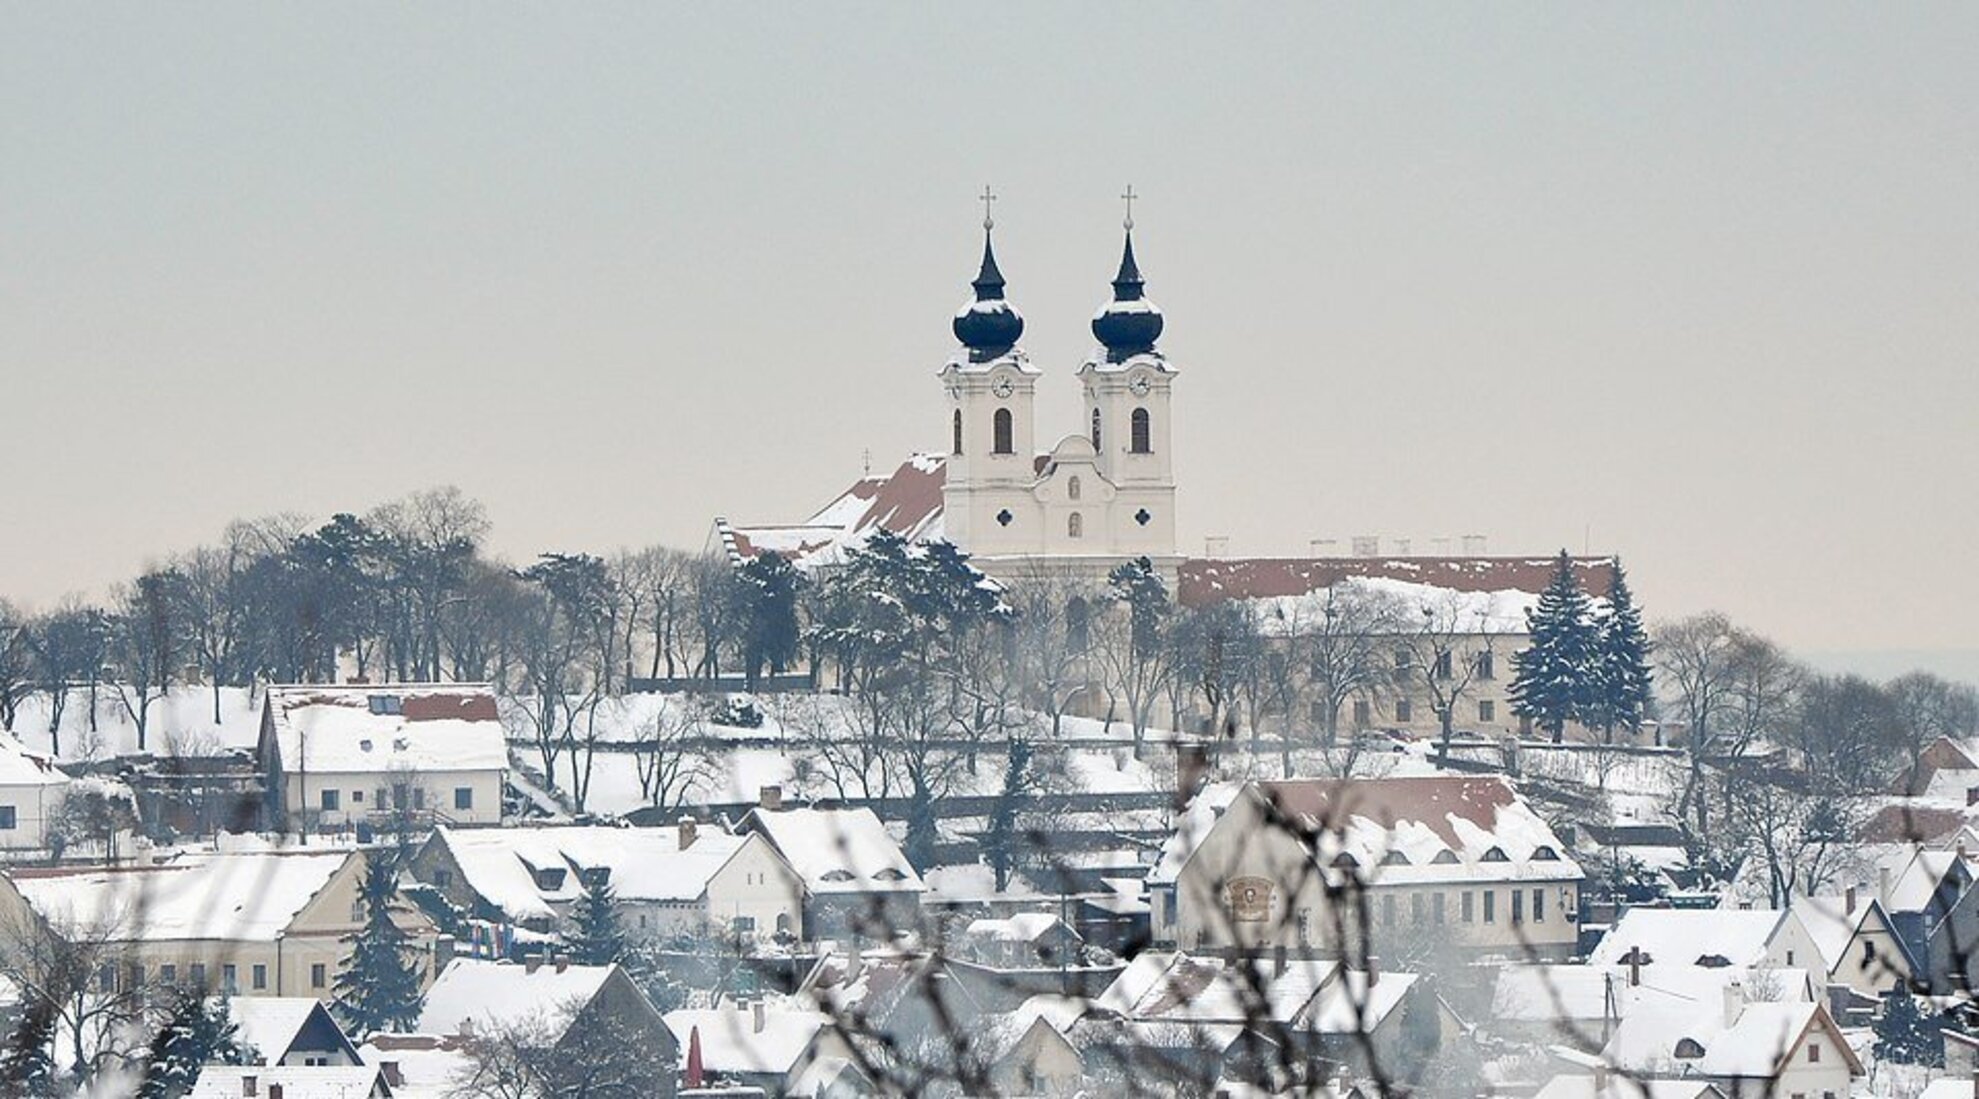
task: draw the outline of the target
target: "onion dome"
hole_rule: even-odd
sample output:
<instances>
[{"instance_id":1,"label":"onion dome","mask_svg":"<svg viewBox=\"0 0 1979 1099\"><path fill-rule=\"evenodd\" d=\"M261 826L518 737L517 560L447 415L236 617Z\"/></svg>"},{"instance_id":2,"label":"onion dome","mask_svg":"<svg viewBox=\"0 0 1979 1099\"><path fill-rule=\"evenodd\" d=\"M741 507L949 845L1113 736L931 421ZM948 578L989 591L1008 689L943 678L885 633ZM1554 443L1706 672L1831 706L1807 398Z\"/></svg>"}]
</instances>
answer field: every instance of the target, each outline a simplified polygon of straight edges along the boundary
<instances>
[{"instance_id":1,"label":"onion dome","mask_svg":"<svg viewBox=\"0 0 1979 1099\"><path fill-rule=\"evenodd\" d=\"M969 351L969 361L980 363L995 359L1010 351L1022 334L1024 325L1021 315L1004 297L1005 282L995 261L987 225L981 270L973 283L974 299L964 304L956 313L952 325L953 334Z\"/></svg>"},{"instance_id":2,"label":"onion dome","mask_svg":"<svg viewBox=\"0 0 1979 1099\"><path fill-rule=\"evenodd\" d=\"M1153 351L1164 324L1160 310L1144 296L1144 281L1135 260L1129 227L1119 271L1112 283L1114 297L1095 314L1091 327L1094 334L1105 348L1109 362L1119 363L1135 355Z\"/></svg>"}]
</instances>

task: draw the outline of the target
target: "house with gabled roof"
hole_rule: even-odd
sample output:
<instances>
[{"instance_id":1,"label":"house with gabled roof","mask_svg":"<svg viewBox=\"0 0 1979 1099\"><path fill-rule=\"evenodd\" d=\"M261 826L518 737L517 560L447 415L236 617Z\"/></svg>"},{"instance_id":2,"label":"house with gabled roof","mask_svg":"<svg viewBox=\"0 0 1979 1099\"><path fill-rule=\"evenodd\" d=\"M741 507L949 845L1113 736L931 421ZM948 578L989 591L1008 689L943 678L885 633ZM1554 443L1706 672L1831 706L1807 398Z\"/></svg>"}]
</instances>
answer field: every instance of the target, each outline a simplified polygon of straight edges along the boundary
<instances>
[{"instance_id":1,"label":"house with gabled roof","mask_svg":"<svg viewBox=\"0 0 1979 1099\"><path fill-rule=\"evenodd\" d=\"M507 744L492 685L484 684L349 684L270 686L265 695L256 757L266 783L269 823L284 831L351 828L407 820L421 824L499 824L503 785L508 766Z\"/></svg>"},{"instance_id":2,"label":"house with gabled roof","mask_svg":"<svg viewBox=\"0 0 1979 1099\"><path fill-rule=\"evenodd\" d=\"M546 933L564 925L589 882L603 882L613 891L626 932L642 938L713 930L724 936L796 936L803 913L804 881L762 834L735 833L687 818L672 827L542 826L483 829L437 828L411 862L412 873L475 918L515 924Z\"/></svg>"},{"instance_id":3,"label":"house with gabled roof","mask_svg":"<svg viewBox=\"0 0 1979 1099\"><path fill-rule=\"evenodd\" d=\"M66 795L71 778L55 766L52 757L30 750L11 734L0 733L0 850L42 850L47 848L49 826Z\"/></svg>"},{"instance_id":4,"label":"house with gabled roof","mask_svg":"<svg viewBox=\"0 0 1979 1099\"><path fill-rule=\"evenodd\" d=\"M1819 945L1796 912L1766 909L1676 909L1632 907L1606 932L1588 956L1588 965L1611 967L1642 966L1691 966L1712 969L1797 969L1807 972L1818 988L1826 986L1828 969Z\"/></svg>"},{"instance_id":5,"label":"house with gabled roof","mask_svg":"<svg viewBox=\"0 0 1979 1099\"><path fill-rule=\"evenodd\" d=\"M760 1089L767 1095L795 1095L797 1083L817 1064L856 1063L858 1059L847 1036L828 1013L754 999L742 1003L728 1002L705 1008L683 1008L665 1013L665 1023L679 1052L681 1069L686 1071L688 1053L698 1048L700 1065L708 1083Z\"/></svg>"},{"instance_id":6,"label":"house with gabled roof","mask_svg":"<svg viewBox=\"0 0 1979 1099\"><path fill-rule=\"evenodd\" d=\"M1796 898L1791 907L1814 939L1826 966L1825 983L1831 986L1845 986L1869 1001L1879 1000L1888 990L1909 988L1917 968L1881 901L1851 887L1843 894Z\"/></svg>"},{"instance_id":7,"label":"house with gabled roof","mask_svg":"<svg viewBox=\"0 0 1979 1099\"><path fill-rule=\"evenodd\" d=\"M842 937L886 938L895 930L918 926L920 898L926 888L922 878L876 814L869 808L758 807L746 814L739 829L763 835L803 881L805 898L802 936L806 941Z\"/></svg>"},{"instance_id":8,"label":"house with gabled roof","mask_svg":"<svg viewBox=\"0 0 1979 1099\"><path fill-rule=\"evenodd\" d=\"M1574 951L1581 871L1553 831L1502 776L1435 776L1360 780L1284 780L1209 787L1197 795L1148 876L1155 941L1193 950L1274 947L1315 954L1340 951L1338 928L1359 928L1359 913L1335 913L1329 895L1346 895L1367 908L1367 926L1378 951L1384 936L1430 933L1463 948L1563 959Z\"/></svg>"},{"instance_id":9,"label":"house with gabled roof","mask_svg":"<svg viewBox=\"0 0 1979 1099\"><path fill-rule=\"evenodd\" d=\"M229 1002L228 1011L237 1028L236 1040L254 1049L261 1064L280 1066L351 1066L364 1064L358 1050L319 999L291 995L259 997L237 997Z\"/></svg>"},{"instance_id":10,"label":"house with gabled roof","mask_svg":"<svg viewBox=\"0 0 1979 1099\"><path fill-rule=\"evenodd\" d=\"M1623 1019L1601 1056L1620 1072L1644 1079L1705 1079L1717 1085L1728 1097L1799 1096L1803 1099L1839 1099L1849 1094L1852 1081L1864 1074L1864 1067L1824 1003L1801 1001L1747 1002L1736 987L1728 987L1719 1011L1685 1007L1635 1011Z\"/></svg>"},{"instance_id":11,"label":"house with gabled roof","mask_svg":"<svg viewBox=\"0 0 1979 1099\"><path fill-rule=\"evenodd\" d=\"M521 964L462 958L453 960L427 992L417 1029L421 1033L465 1039L505 1034L516 1042L541 1043L559 1060L609 1059L629 1049L638 1051L640 1062L658 1067L650 1079L638 1081L638 1095L672 1096L677 1082L672 1069L680 1052L661 1016L638 985L618 965L592 966L533 960Z\"/></svg>"}]
</instances>

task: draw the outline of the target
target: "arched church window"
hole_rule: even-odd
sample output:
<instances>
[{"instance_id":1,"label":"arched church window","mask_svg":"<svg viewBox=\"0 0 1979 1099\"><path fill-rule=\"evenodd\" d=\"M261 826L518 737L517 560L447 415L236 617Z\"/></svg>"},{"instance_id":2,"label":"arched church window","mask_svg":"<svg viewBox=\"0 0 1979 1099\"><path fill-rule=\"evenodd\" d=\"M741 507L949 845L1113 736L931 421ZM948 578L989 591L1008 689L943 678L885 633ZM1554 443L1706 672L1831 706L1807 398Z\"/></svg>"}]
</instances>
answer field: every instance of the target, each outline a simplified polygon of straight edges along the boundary
<instances>
[{"instance_id":1,"label":"arched church window","mask_svg":"<svg viewBox=\"0 0 1979 1099\"><path fill-rule=\"evenodd\" d=\"M1075 475L1069 479L1067 486L1067 493L1070 500L1076 501L1081 499L1082 489L1081 478Z\"/></svg>"},{"instance_id":2,"label":"arched church window","mask_svg":"<svg viewBox=\"0 0 1979 1099\"><path fill-rule=\"evenodd\" d=\"M963 454L963 415L961 409L957 409L953 412L952 423L952 454L959 455Z\"/></svg>"},{"instance_id":3,"label":"arched church window","mask_svg":"<svg viewBox=\"0 0 1979 1099\"><path fill-rule=\"evenodd\" d=\"M1074 596L1067 602L1066 613L1066 628L1068 648L1074 652L1083 652L1089 645L1090 612L1089 607L1085 599L1079 596Z\"/></svg>"},{"instance_id":4,"label":"arched church window","mask_svg":"<svg viewBox=\"0 0 1979 1099\"><path fill-rule=\"evenodd\" d=\"M1091 415L1091 442L1095 452L1101 452L1101 411L1097 408L1093 408Z\"/></svg>"},{"instance_id":5,"label":"arched church window","mask_svg":"<svg viewBox=\"0 0 1979 1099\"><path fill-rule=\"evenodd\" d=\"M1068 516L1067 525L1067 533L1069 538L1077 539L1083 536L1083 517L1081 513L1073 512Z\"/></svg>"},{"instance_id":6,"label":"arched church window","mask_svg":"<svg viewBox=\"0 0 1979 1099\"><path fill-rule=\"evenodd\" d=\"M1130 447L1131 453L1142 454L1151 453L1151 420L1149 411L1144 408L1135 408L1131 414L1130 427L1131 431Z\"/></svg>"},{"instance_id":7,"label":"arched church window","mask_svg":"<svg viewBox=\"0 0 1979 1099\"><path fill-rule=\"evenodd\" d=\"M1014 454L1012 414L1009 409L1000 408L995 411L993 418L993 453L998 454Z\"/></svg>"}]
</instances>

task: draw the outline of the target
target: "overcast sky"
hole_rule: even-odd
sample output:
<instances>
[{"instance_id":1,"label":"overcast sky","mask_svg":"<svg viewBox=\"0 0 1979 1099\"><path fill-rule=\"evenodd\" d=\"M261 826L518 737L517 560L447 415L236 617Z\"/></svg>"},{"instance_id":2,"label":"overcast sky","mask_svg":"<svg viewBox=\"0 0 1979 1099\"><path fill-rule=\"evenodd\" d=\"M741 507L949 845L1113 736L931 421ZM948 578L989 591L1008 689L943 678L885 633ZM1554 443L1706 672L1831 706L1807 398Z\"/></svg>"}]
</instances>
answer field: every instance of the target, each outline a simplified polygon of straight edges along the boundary
<instances>
[{"instance_id":1,"label":"overcast sky","mask_svg":"<svg viewBox=\"0 0 1979 1099\"><path fill-rule=\"evenodd\" d=\"M1714 606L1803 650L1975 650L1979 533L1979 6L1037 6L90 6L35 3L0 14L0 592L43 607L214 536L232 516L363 509L416 488L452 482L489 505L501 554L703 541L710 519L799 520L861 472L945 441L936 369L980 249L978 189L997 188L998 252L1043 384L1040 443L1077 429L1073 372L1118 256L1121 187L1139 191L1137 249L1178 366L1176 442L1184 548L1226 534L1235 553L1305 552L1310 538L1488 536L1492 552L1621 552L1653 618Z\"/></svg>"}]
</instances>

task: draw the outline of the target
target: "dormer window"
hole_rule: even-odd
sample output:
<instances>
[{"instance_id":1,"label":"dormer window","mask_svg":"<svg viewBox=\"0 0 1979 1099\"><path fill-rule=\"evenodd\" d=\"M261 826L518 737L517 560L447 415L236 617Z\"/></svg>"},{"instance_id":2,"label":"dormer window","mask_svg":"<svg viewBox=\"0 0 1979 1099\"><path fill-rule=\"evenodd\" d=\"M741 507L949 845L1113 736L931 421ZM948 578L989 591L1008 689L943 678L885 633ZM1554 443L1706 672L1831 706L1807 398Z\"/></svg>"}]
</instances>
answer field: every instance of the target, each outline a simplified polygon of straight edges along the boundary
<instances>
[{"instance_id":1,"label":"dormer window","mask_svg":"<svg viewBox=\"0 0 1979 1099\"><path fill-rule=\"evenodd\" d=\"M1446 848L1438 852L1431 860L1433 864L1442 865L1447 865L1459 863L1458 855Z\"/></svg>"},{"instance_id":2,"label":"dormer window","mask_svg":"<svg viewBox=\"0 0 1979 1099\"><path fill-rule=\"evenodd\" d=\"M821 880L836 883L853 881L854 875L849 871L838 867L821 875Z\"/></svg>"},{"instance_id":3,"label":"dormer window","mask_svg":"<svg viewBox=\"0 0 1979 1099\"><path fill-rule=\"evenodd\" d=\"M1698 967L1715 969L1729 967L1732 963L1727 956L1720 954L1706 954L1698 957L1695 963Z\"/></svg>"},{"instance_id":4,"label":"dormer window","mask_svg":"<svg viewBox=\"0 0 1979 1099\"><path fill-rule=\"evenodd\" d=\"M1532 861L1559 861L1560 857L1555 849L1546 845L1542 845L1535 848L1531 856Z\"/></svg>"},{"instance_id":5,"label":"dormer window","mask_svg":"<svg viewBox=\"0 0 1979 1099\"><path fill-rule=\"evenodd\" d=\"M1701 1044L1694 1039L1686 1037L1679 1040L1676 1044L1674 1050L1674 1057L1683 1060L1694 1060L1704 1057L1705 1051Z\"/></svg>"},{"instance_id":6,"label":"dormer window","mask_svg":"<svg viewBox=\"0 0 1979 1099\"><path fill-rule=\"evenodd\" d=\"M562 868L550 867L536 870L533 874L537 889L548 892L554 892L562 889L566 879L566 871Z\"/></svg>"},{"instance_id":7,"label":"dormer window","mask_svg":"<svg viewBox=\"0 0 1979 1099\"><path fill-rule=\"evenodd\" d=\"M873 876L877 881L894 882L905 880L907 875L903 872L896 868L888 867L878 871Z\"/></svg>"},{"instance_id":8,"label":"dormer window","mask_svg":"<svg viewBox=\"0 0 1979 1099\"><path fill-rule=\"evenodd\" d=\"M399 695L380 694L368 696L369 712L374 715L384 716L389 715L394 716L402 714L402 699Z\"/></svg>"},{"instance_id":9,"label":"dormer window","mask_svg":"<svg viewBox=\"0 0 1979 1099\"><path fill-rule=\"evenodd\" d=\"M1402 851L1390 851L1384 855L1380 862L1381 866L1406 866L1411 865L1410 861Z\"/></svg>"},{"instance_id":10,"label":"dormer window","mask_svg":"<svg viewBox=\"0 0 1979 1099\"><path fill-rule=\"evenodd\" d=\"M1343 851L1333 859L1331 864L1334 868L1345 869L1357 869L1360 864L1354 856Z\"/></svg>"},{"instance_id":11,"label":"dormer window","mask_svg":"<svg viewBox=\"0 0 1979 1099\"><path fill-rule=\"evenodd\" d=\"M1506 862L1510 860L1502 848L1495 845L1485 851L1479 860L1483 862Z\"/></svg>"}]
</instances>

